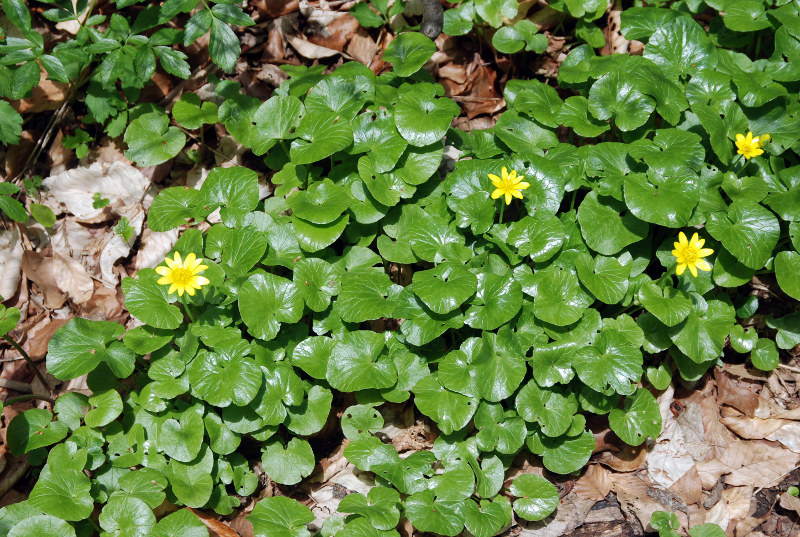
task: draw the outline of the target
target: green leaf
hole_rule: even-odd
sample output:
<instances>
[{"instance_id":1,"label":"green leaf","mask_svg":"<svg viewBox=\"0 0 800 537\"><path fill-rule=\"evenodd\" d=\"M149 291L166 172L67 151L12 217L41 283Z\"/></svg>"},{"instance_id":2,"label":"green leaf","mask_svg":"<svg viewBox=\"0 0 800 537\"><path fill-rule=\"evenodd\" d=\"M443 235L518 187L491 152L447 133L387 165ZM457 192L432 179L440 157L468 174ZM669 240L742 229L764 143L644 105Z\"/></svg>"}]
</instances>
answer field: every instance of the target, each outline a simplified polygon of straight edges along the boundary
<instances>
[{"instance_id":1,"label":"green leaf","mask_svg":"<svg viewBox=\"0 0 800 537\"><path fill-rule=\"evenodd\" d=\"M382 26L385 22L381 16L370 8L369 4L366 0L357 3L350 8L349 13L358 21L360 25L369 28L377 28Z\"/></svg>"},{"instance_id":2,"label":"green leaf","mask_svg":"<svg viewBox=\"0 0 800 537\"><path fill-rule=\"evenodd\" d=\"M167 479L159 472L150 468L142 468L128 473L122 476L119 481L120 489L144 502L153 510L163 503L166 496L163 491L168 485Z\"/></svg>"},{"instance_id":3,"label":"green leaf","mask_svg":"<svg viewBox=\"0 0 800 537\"><path fill-rule=\"evenodd\" d=\"M211 170L203 183L196 204L207 207L206 211L212 211L219 207L223 207L245 211L251 211L255 209L259 199L258 175L255 171L239 166L224 168L215 168Z\"/></svg>"},{"instance_id":4,"label":"green leaf","mask_svg":"<svg viewBox=\"0 0 800 537\"><path fill-rule=\"evenodd\" d=\"M716 49L701 26L689 17L679 17L659 27L651 36L644 52L644 56L663 68L674 78L697 74L704 69L712 68L717 64Z\"/></svg>"},{"instance_id":5,"label":"green leaf","mask_svg":"<svg viewBox=\"0 0 800 537\"><path fill-rule=\"evenodd\" d=\"M48 371L57 378L64 380L75 378L90 372L103 361L113 364L116 360L109 345L118 339L125 331L124 327L114 322L102 321L94 321L78 318L74 318L56 332L50 340L46 362Z\"/></svg>"},{"instance_id":6,"label":"green leaf","mask_svg":"<svg viewBox=\"0 0 800 537\"><path fill-rule=\"evenodd\" d=\"M655 398L648 390L640 388L635 394L625 398L625 409L612 409L609 415L609 424L613 432L627 444L635 446L642 444L649 435L654 439L658 437L661 431L662 420L658 403Z\"/></svg>"},{"instance_id":7,"label":"green leaf","mask_svg":"<svg viewBox=\"0 0 800 537\"><path fill-rule=\"evenodd\" d=\"M297 191L287 198L287 204L294 215L316 224L328 224L337 219L349 206L349 197L343 188L333 184L329 178L310 186L307 191Z\"/></svg>"},{"instance_id":8,"label":"green leaf","mask_svg":"<svg viewBox=\"0 0 800 537\"><path fill-rule=\"evenodd\" d=\"M378 486L369 490L368 495L358 494L350 494L344 497L337 508L338 512L347 513L354 513L365 517L373 527L379 530L390 530L395 528L399 521L399 509L400 497L398 492L394 489Z\"/></svg>"},{"instance_id":9,"label":"green leaf","mask_svg":"<svg viewBox=\"0 0 800 537\"><path fill-rule=\"evenodd\" d=\"M307 114L320 113L333 113L343 119L351 121L362 108L366 101L374 97L374 86L371 80L361 75L339 77L337 72L334 76L322 78L308 93L304 102Z\"/></svg>"},{"instance_id":10,"label":"green leaf","mask_svg":"<svg viewBox=\"0 0 800 537\"><path fill-rule=\"evenodd\" d=\"M183 462L192 462L200 452L205 433L202 416L192 410L186 410L180 417L180 421L173 419L167 419L161 426L159 437L159 446L173 459Z\"/></svg>"},{"instance_id":11,"label":"green leaf","mask_svg":"<svg viewBox=\"0 0 800 537\"><path fill-rule=\"evenodd\" d=\"M699 364L718 358L722 353L725 340L732 328L735 318L734 308L726 302L718 299L712 299L707 301L707 310L703 311L696 306L685 320L669 329L669 336L678 348L693 361Z\"/></svg>"},{"instance_id":12,"label":"green leaf","mask_svg":"<svg viewBox=\"0 0 800 537\"><path fill-rule=\"evenodd\" d=\"M310 337L297 344L292 352L291 363L300 368L313 378L318 379L326 379L329 358L332 354L336 343L333 339L321 336Z\"/></svg>"},{"instance_id":13,"label":"green leaf","mask_svg":"<svg viewBox=\"0 0 800 537\"><path fill-rule=\"evenodd\" d=\"M515 402L522 418L531 423L539 423L542 432L551 437L559 436L567 431L578 408L577 399L570 393L560 387L550 388L540 388L534 380L527 383L518 393Z\"/></svg>"},{"instance_id":14,"label":"green leaf","mask_svg":"<svg viewBox=\"0 0 800 537\"><path fill-rule=\"evenodd\" d=\"M60 468L54 472L47 465L40 475L30 494L28 501L34 507L47 514L69 521L80 521L89 517L94 507L94 503L90 495L91 482L89 478L80 471L72 469Z\"/></svg>"},{"instance_id":15,"label":"green leaf","mask_svg":"<svg viewBox=\"0 0 800 537\"><path fill-rule=\"evenodd\" d=\"M684 320L692 312L692 302L688 295L684 292L671 287L659 288L655 283L651 283L640 288L638 295L640 301L647 311L654 315L661 322L668 326L674 326Z\"/></svg>"},{"instance_id":16,"label":"green leaf","mask_svg":"<svg viewBox=\"0 0 800 537\"><path fill-rule=\"evenodd\" d=\"M316 252L323 249L332 244L339 238L347 225L349 221L349 215L345 213L329 224L314 224L297 217L292 218L292 224L299 246L304 250L310 252Z\"/></svg>"},{"instance_id":17,"label":"green leaf","mask_svg":"<svg viewBox=\"0 0 800 537\"><path fill-rule=\"evenodd\" d=\"M460 113L460 108L456 103L446 98L436 98L436 90L433 84L418 84L401 95L394 109L397 129L402 137L412 146L423 147L439 142L446 133L453 118ZM423 36L426 41L430 42L427 38Z\"/></svg>"},{"instance_id":18,"label":"green leaf","mask_svg":"<svg viewBox=\"0 0 800 537\"><path fill-rule=\"evenodd\" d=\"M600 198L594 190L585 197L578 210L577 215L583 237L590 248L604 255L614 255L627 246L645 238L648 234L649 226L629 213L620 214L624 209L624 205L610 198Z\"/></svg>"},{"instance_id":19,"label":"green leaf","mask_svg":"<svg viewBox=\"0 0 800 537\"><path fill-rule=\"evenodd\" d=\"M334 307L344 321L349 322L360 322L385 317L392 317L396 302L397 293L401 290L399 286L392 284L387 275L381 271L377 271L373 269L361 269L347 272L341 279L341 290Z\"/></svg>"},{"instance_id":20,"label":"green leaf","mask_svg":"<svg viewBox=\"0 0 800 537\"><path fill-rule=\"evenodd\" d=\"M554 256L561 248L565 240L564 225L555 217L537 218L527 216L512 224L508 237L508 243L517 248L519 255L524 256L530 256L531 260L538 262L546 261Z\"/></svg>"},{"instance_id":21,"label":"green leaf","mask_svg":"<svg viewBox=\"0 0 800 537\"><path fill-rule=\"evenodd\" d=\"M347 408L342 416L341 421L342 431L346 437L352 440L369 436L373 433L377 432L384 426L384 419L378 410L372 405L354 405Z\"/></svg>"},{"instance_id":22,"label":"green leaf","mask_svg":"<svg viewBox=\"0 0 800 537\"><path fill-rule=\"evenodd\" d=\"M433 419L444 434L450 434L465 427L469 422L477 408L477 400L445 389L435 377L427 376L422 379L414 386L415 404L419 411Z\"/></svg>"},{"instance_id":23,"label":"green leaf","mask_svg":"<svg viewBox=\"0 0 800 537\"><path fill-rule=\"evenodd\" d=\"M111 537L148 537L156 523L156 519L151 508L143 501L134 497L118 495L112 495L99 516L99 522L104 531L104 535Z\"/></svg>"},{"instance_id":24,"label":"green leaf","mask_svg":"<svg viewBox=\"0 0 800 537\"><path fill-rule=\"evenodd\" d=\"M383 54L383 61L392 63L394 72L399 76L403 77L407 77L418 71L430 58L436 50L436 45L427 37L423 34L416 32L408 32L399 35L387 46Z\"/></svg>"},{"instance_id":25,"label":"green leaf","mask_svg":"<svg viewBox=\"0 0 800 537\"><path fill-rule=\"evenodd\" d=\"M631 265L623 265L616 259L612 257L598 256L594 259L587 253L582 253L576 259L575 264L578 275L584 286L599 300L607 304L615 304L622 300L628 289Z\"/></svg>"},{"instance_id":26,"label":"green leaf","mask_svg":"<svg viewBox=\"0 0 800 537\"><path fill-rule=\"evenodd\" d=\"M180 186L163 189L154 199L148 214L148 226L154 231L162 232L170 230L185 224L187 219L196 216L193 207L199 195L199 191Z\"/></svg>"},{"instance_id":27,"label":"green leaf","mask_svg":"<svg viewBox=\"0 0 800 537\"><path fill-rule=\"evenodd\" d=\"M597 391L604 392L608 387L620 394L628 395L634 393L635 385L631 382L637 382L641 379L643 359L641 352L638 348L632 346L625 336L614 330L602 331L591 347L585 347L577 350L573 358L573 367L581 380L588 386Z\"/></svg>"},{"instance_id":28,"label":"green leaf","mask_svg":"<svg viewBox=\"0 0 800 537\"><path fill-rule=\"evenodd\" d=\"M385 341L383 336L374 332L359 330L345 334L336 344L327 369L327 380L334 389L345 392L350 392L372 388L388 388L394 385L397 379L397 372L394 363L388 354L383 352L385 345Z\"/></svg>"},{"instance_id":29,"label":"green leaf","mask_svg":"<svg viewBox=\"0 0 800 537\"><path fill-rule=\"evenodd\" d=\"M287 485L293 485L298 483L305 477L311 474L315 464L314 455L309 443L305 440L293 437L284 447L280 440L272 440L265 445L262 457L262 466L268 477L280 484Z\"/></svg>"},{"instance_id":30,"label":"green leaf","mask_svg":"<svg viewBox=\"0 0 800 537\"><path fill-rule=\"evenodd\" d=\"M120 416L123 410L123 403L120 395L115 389L107 389L95 393L89 398L88 403L92 407L85 416L84 420L87 426L97 428L102 427L107 425Z\"/></svg>"},{"instance_id":31,"label":"green leaf","mask_svg":"<svg viewBox=\"0 0 800 537\"><path fill-rule=\"evenodd\" d=\"M540 150L555 147L558 143L558 139L552 130L541 126L537 123L521 116L515 110L508 110L501 115L495 126L494 132L511 150L527 157L541 155ZM520 175L528 175L521 172ZM527 194L527 190L522 193Z\"/></svg>"},{"instance_id":32,"label":"green leaf","mask_svg":"<svg viewBox=\"0 0 800 537\"><path fill-rule=\"evenodd\" d=\"M125 156L141 167L152 166L163 163L175 157L183 148L187 138L177 127L169 126L169 119L167 115L161 112L150 112L140 116L132 121L125 131L124 140L128 147Z\"/></svg>"},{"instance_id":33,"label":"green leaf","mask_svg":"<svg viewBox=\"0 0 800 537\"><path fill-rule=\"evenodd\" d=\"M780 236L780 226L777 218L768 210L756 203L747 201L737 201L730 205L726 211L715 212L710 215L706 226L710 235L721 242L723 246L743 264L754 269L759 269L763 267L771 256Z\"/></svg>"},{"instance_id":34,"label":"green leaf","mask_svg":"<svg viewBox=\"0 0 800 537\"><path fill-rule=\"evenodd\" d=\"M209 53L212 61L226 72L230 73L236 65L240 55L241 51L240 43L238 38L229 25L214 17L211 22L211 29L209 45Z\"/></svg>"},{"instance_id":35,"label":"green leaf","mask_svg":"<svg viewBox=\"0 0 800 537\"><path fill-rule=\"evenodd\" d=\"M750 356L753 366L762 371L773 371L780 363L778 350L774 341L770 339L763 338L759 338L755 347Z\"/></svg>"},{"instance_id":36,"label":"green leaf","mask_svg":"<svg viewBox=\"0 0 800 537\"><path fill-rule=\"evenodd\" d=\"M287 407L287 418L285 424L288 430L299 435L311 435L320 431L326 423L330 413L333 396L331 391L319 385L313 385L308 391L307 396L300 405Z\"/></svg>"},{"instance_id":37,"label":"green leaf","mask_svg":"<svg viewBox=\"0 0 800 537\"><path fill-rule=\"evenodd\" d=\"M543 437L541 440L543 449L542 462L549 471L561 474L568 474L578 471L586 465L592 455L595 448L595 438L591 431L585 431L577 436L569 436L569 431L566 435L556 438Z\"/></svg>"},{"instance_id":38,"label":"green leaf","mask_svg":"<svg viewBox=\"0 0 800 537\"><path fill-rule=\"evenodd\" d=\"M173 459L169 463L168 476L172 490L178 500L190 507L201 507L209 501L213 490L214 482L211 473L213 466L213 456L210 449L204 444L197 457L190 462L184 463Z\"/></svg>"},{"instance_id":39,"label":"green leaf","mask_svg":"<svg viewBox=\"0 0 800 537\"><path fill-rule=\"evenodd\" d=\"M214 124L218 122L217 112L218 108L216 104L212 102L202 102L199 96L194 93L184 93L173 107L172 112L174 119L182 126L189 129L197 129L206 124Z\"/></svg>"},{"instance_id":40,"label":"green leaf","mask_svg":"<svg viewBox=\"0 0 800 537\"><path fill-rule=\"evenodd\" d=\"M64 439L68 433L68 427L61 421L53 421L53 415L49 410L33 408L16 415L8 426L7 441L9 449L14 455L20 456L35 449L48 446Z\"/></svg>"},{"instance_id":41,"label":"green leaf","mask_svg":"<svg viewBox=\"0 0 800 537\"><path fill-rule=\"evenodd\" d=\"M717 524L711 523L707 523L698 525L688 530L690 537L721 537L727 533Z\"/></svg>"},{"instance_id":42,"label":"green leaf","mask_svg":"<svg viewBox=\"0 0 800 537\"><path fill-rule=\"evenodd\" d=\"M464 527L463 501L440 501L435 498L434 491L426 490L411 495L405 502L405 514L416 530L422 532L430 532L449 537L453 537L459 534Z\"/></svg>"},{"instance_id":43,"label":"green leaf","mask_svg":"<svg viewBox=\"0 0 800 537\"><path fill-rule=\"evenodd\" d=\"M2 6L3 10L10 22L24 33L31 31L31 16L29 11L23 0L2 0Z\"/></svg>"},{"instance_id":44,"label":"green leaf","mask_svg":"<svg viewBox=\"0 0 800 537\"><path fill-rule=\"evenodd\" d=\"M259 274L251 275L240 289L239 309L242 319L248 328L249 333L257 338L268 341L275 338L282 323L297 323L303 315L303 300L295 284L289 280L273 274Z\"/></svg>"},{"instance_id":45,"label":"green leaf","mask_svg":"<svg viewBox=\"0 0 800 537\"><path fill-rule=\"evenodd\" d=\"M596 137L610 129L610 125L607 123L595 118L589 111L589 103L588 99L582 96L571 96L566 99L557 117L557 122L573 129L579 136L586 137Z\"/></svg>"},{"instance_id":46,"label":"green leaf","mask_svg":"<svg viewBox=\"0 0 800 537\"><path fill-rule=\"evenodd\" d=\"M12 107L8 101L0 100L0 142L6 145L15 145L19 143L22 130L22 126L23 120L20 114Z\"/></svg>"},{"instance_id":47,"label":"green leaf","mask_svg":"<svg viewBox=\"0 0 800 537\"><path fill-rule=\"evenodd\" d=\"M299 137L291 142L290 153L292 162L296 164L307 164L321 160L349 146L353 141L353 132L350 122L341 118L333 112L317 112L309 113L302 118L294 133Z\"/></svg>"},{"instance_id":48,"label":"green leaf","mask_svg":"<svg viewBox=\"0 0 800 537\"><path fill-rule=\"evenodd\" d=\"M340 293L342 277L338 270L322 259L310 258L303 258L296 263L293 274L294 282L309 309L315 312L321 312L326 310L330 304L331 298Z\"/></svg>"},{"instance_id":49,"label":"green leaf","mask_svg":"<svg viewBox=\"0 0 800 537\"><path fill-rule=\"evenodd\" d=\"M47 228L52 228L56 222L56 216L50 208L44 205L36 203L30 203L30 210L31 214L37 222Z\"/></svg>"},{"instance_id":50,"label":"green leaf","mask_svg":"<svg viewBox=\"0 0 800 537\"><path fill-rule=\"evenodd\" d=\"M533 311L536 317L545 322L559 326L565 326L576 322L583 316L586 309L593 301L592 297L581 288L577 275L573 272L556 268L550 268L537 271L524 289L525 293L534 297Z\"/></svg>"},{"instance_id":51,"label":"green leaf","mask_svg":"<svg viewBox=\"0 0 800 537\"><path fill-rule=\"evenodd\" d=\"M741 0L736 2L731 2L726 6L723 21L726 27L737 32L751 32L760 30L771 27L770 23L767 19L763 3L757 0Z\"/></svg>"},{"instance_id":52,"label":"green leaf","mask_svg":"<svg viewBox=\"0 0 800 537\"><path fill-rule=\"evenodd\" d=\"M48 515L35 515L20 521L7 534L8 537L50 537L58 535L60 537L75 537L76 534L74 528L67 522L56 517Z\"/></svg>"},{"instance_id":53,"label":"green leaf","mask_svg":"<svg viewBox=\"0 0 800 537\"><path fill-rule=\"evenodd\" d=\"M283 496L265 498L258 502L251 514L246 517L253 525L254 531L257 537L308 537L311 533L306 529L306 525L312 522L315 518L310 509L296 500Z\"/></svg>"},{"instance_id":54,"label":"green leaf","mask_svg":"<svg viewBox=\"0 0 800 537\"><path fill-rule=\"evenodd\" d=\"M623 11L620 17L620 29L627 39L645 41L658 29L667 24L671 21L681 16L686 16L685 12L652 6L645 7L632 7Z\"/></svg>"},{"instance_id":55,"label":"green leaf","mask_svg":"<svg viewBox=\"0 0 800 537\"><path fill-rule=\"evenodd\" d=\"M685 226L689 221L700 198L700 191L698 183L692 175L683 176L663 177L647 174L630 174L624 178L624 194L626 204L634 216L644 221L671 228L677 228Z\"/></svg>"},{"instance_id":56,"label":"green leaf","mask_svg":"<svg viewBox=\"0 0 800 537\"><path fill-rule=\"evenodd\" d=\"M27 222L29 217L24 205L19 201L9 196L0 195L0 211L13 220L17 222Z\"/></svg>"},{"instance_id":57,"label":"green leaf","mask_svg":"<svg viewBox=\"0 0 800 537\"><path fill-rule=\"evenodd\" d=\"M15 307L7 308L0 303L0 337L4 336L14 329L20 320L20 310Z\"/></svg>"},{"instance_id":58,"label":"green leaf","mask_svg":"<svg viewBox=\"0 0 800 537\"><path fill-rule=\"evenodd\" d=\"M518 12L519 6L517 0L486 0L477 3L475 6L475 13L482 19L495 28L500 27L503 23L503 17L510 20L515 18Z\"/></svg>"},{"instance_id":59,"label":"green leaf","mask_svg":"<svg viewBox=\"0 0 800 537\"><path fill-rule=\"evenodd\" d=\"M137 278L125 278L122 282L122 288L125 298L125 306L134 317L157 329L175 330L183 323L184 316L180 309L169 303L168 286L158 284L156 279L160 278L153 269L142 269L139 273Z\"/></svg>"},{"instance_id":60,"label":"green leaf","mask_svg":"<svg viewBox=\"0 0 800 537\"><path fill-rule=\"evenodd\" d=\"M793 298L800 300L800 253L787 251L782 251L777 254L774 261L775 275L780 287L785 293Z\"/></svg>"},{"instance_id":61,"label":"green leaf","mask_svg":"<svg viewBox=\"0 0 800 537\"><path fill-rule=\"evenodd\" d=\"M514 511L522 518L529 521L536 521L541 520L548 516L557 508L559 501L558 492L554 486L542 476L535 474L523 474L514 479L509 491L518 498L514 503Z\"/></svg>"},{"instance_id":62,"label":"green leaf","mask_svg":"<svg viewBox=\"0 0 800 537\"><path fill-rule=\"evenodd\" d=\"M255 361L240 355L240 347L232 345L218 347L215 352L208 352L200 351L193 361L187 366L188 379L192 388L193 395L202 399L214 406L225 407L234 404L241 406L248 404L255 398L262 383L262 373Z\"/></svg>"},{"instance_id":63,"label":"green leaf","mask_svg":"<svg viewBox=\"0 0 800 537\"><path fill-rule=\"evenodd\" d=\"M260 155L266 152L279 140L290 139L294 137L294 130L298 125L305 112L304 106L300 100L292 96L284 96L274 95L269 99L263 102L256 111L253 118L259 136L253 142L253 150L255 154Z\"/></svg>"},{"instance_id":64,"label":"green leaf","mask_svg":"<svg viewBox=\"0 0 800 537\"><path fill-rule=\"evenodd\" d=\"M497 534L506 526L511 522L512 510L510 501L505 496L498 496L491 500L480 500L480 504L473 500L469 500L464 503L463 507L465 527L474 537L492 537Z\"/></svg>"},{"instance_id":65,"label":"green leaf","mask_svg":"<svg viewBox=\"0 0 800 537\"><path fill-rule=\"evenodd\" d=\"M379 110L375 112L367 111L357 116L353 121L353 128L354 144L352 149L353 153L368 153L376 172L384 173L394 169L408 145L397 131L391 112L384 110Z\"/></svg>"},{"instance_id":66,"label":"green leaf","mask_svg":"<svg viewBox=\"0 0 800 537\"><path fill-rule=\"evenodd\" d=\"M475 293L478 283L478 279L472 272L461 266L448 263L443 263L430 270L415 272L413 278L414 292L433 312L440 314L445 314L454 310Z\"/></svg>"},{"instance_id":67,"label":"green leaf","mask_svg":"<svg viewBox=\"0 0 800 537\"><path fill-rule=\"evenodd\" d=\"M645 95L632 85L627 74L621 71L613 71L601 77L593 84L589 92L589 109L594 116L601 120L613 119L621 131L631 131L645 124L656 107L655 100L649 96Z\"/></svg>"},{"instance_id":68,"label":"green leaf","mask_svg":"<svg viewBox=\"0 0 800 537\"><path fill-rule=\"evenodd\" d=\"M746 353L752 351L756 346L758 339L758 335L755 329L750 329L746 332L741 324L736 324L731 331L729 337L731 346L737 353Z\"/></svg>"},{"instance_id":69,"label":"green leaf","mask_svg":"<svg viewBox=\"0 0 800 537\"><path fill-rule=\"evenodd\" d=\"M520 309L522 304L522 298L521 286L513 277L512 271L508 271L505 275L501 276L490 272L482 272L477 275L477 289L474 297L470 302L470 306L466 313L465 323L474 328L485 330L493 330L512 319Z\"/></svg>"},{"instance_id":70,"label":"green leaf","mask_svg":"<svg viewBox=\"0 0 800 537\"><path fill-rule=\"evenodd\" d=\"M154 537L208 537L208 530L199 517L198 517L190 511L185 509L182 509L170 514L159 520L154 529Z\"/></svg>"}]
</instances>

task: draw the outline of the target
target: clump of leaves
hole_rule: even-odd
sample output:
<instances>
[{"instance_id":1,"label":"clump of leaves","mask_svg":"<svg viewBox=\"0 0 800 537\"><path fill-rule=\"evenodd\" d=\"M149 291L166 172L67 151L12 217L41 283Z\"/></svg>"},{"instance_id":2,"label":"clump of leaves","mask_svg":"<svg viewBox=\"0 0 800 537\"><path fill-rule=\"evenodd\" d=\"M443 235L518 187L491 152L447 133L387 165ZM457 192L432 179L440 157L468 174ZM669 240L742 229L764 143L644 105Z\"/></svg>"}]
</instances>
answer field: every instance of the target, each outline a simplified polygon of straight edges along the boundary
<instances>
[{"instance_id":1,"label":"clump of leaves","mask_svg":"<svg viewBox=\"0 0 800 537\"><path fill-rule=\"evenodd\" d=\"M151 510L163 501L229 514L258 491L257 462L275 483L292 486L309 477L323 454L311 439L326 427L339 394L353 394L356 404L342 410L341 431L349 440L344 457L377 480L369 494L348 496L322 532L393 534L402 515L419 531L454 536L466 529L477 537L492 537L517 516L540 521L556 510L559 496L547 476L522 475L503 491L505 471L520 452L539 458L549 474L579 473L592 455L595 440L586 419L601 415L622 441L638 446L662 430L655 392L667 388L674 374L696 381L729 350L748 355L754 367L771 370L798 341L797 313L771 303L764 331L746 321L765 306L745 286L756 273L776 275L771 291L787 304L800 297L800 237L797 94L800 39L780 22L795 5L770 10L769 23L777 25L774 55L755 61L721 44L683 11L635 7L622 14L622 32L645 43L643 56L596 56L589 45L574 48L559 70L559 85L575 93L567 97L539 81L510 80L504 94L508 107L492 129L467 133L449 128L459 109L420 68L434 51L413 34L402 35L386 53L395 70L380 76L353 62L323 76L323 67L284 67L290 78L264 103L243 93L237 83L219 83L212 103L187 94L172 108L172 119L190 132L217 122L270 168L273 194L263 199L257 172L244 167L213 168L199 189L165 188L153 201L147 221L153 232L187 227L163 264L122 281L126 307L141 324L127 331L118 323L72 319L52 337L46 361L50 373L63 380L86 375L91 396L67 393L52 408L24 411L9 425L10 451L47 461L28 501L0 510L0 521L19 534L52 528L81 535L96 523L110 535L120 531L173 535L182 524L205 536L183 510L157 521ZM129 156L142 166L162 163L184 149L185 136L163 111L152 110L135 118L125 133ZM403 458L378 435L385 403L412 404L438 434L433 447ZM285 496L261 500L250 516L256 535L306 535L312 512ZM461 153L451 172L442 166L445 143ZM752 131L763 155L735 144ZM571 132L566 144L556 130Z\"/></svg>"}]
</instances>

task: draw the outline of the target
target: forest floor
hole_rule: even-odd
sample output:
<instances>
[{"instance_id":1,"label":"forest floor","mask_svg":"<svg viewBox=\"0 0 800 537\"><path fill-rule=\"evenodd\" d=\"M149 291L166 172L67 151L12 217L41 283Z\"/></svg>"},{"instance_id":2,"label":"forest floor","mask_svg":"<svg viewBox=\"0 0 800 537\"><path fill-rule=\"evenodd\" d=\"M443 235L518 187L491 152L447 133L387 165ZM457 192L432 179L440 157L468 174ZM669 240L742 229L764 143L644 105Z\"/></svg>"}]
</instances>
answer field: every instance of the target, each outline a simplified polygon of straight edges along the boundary
<instances>
[{"instance_id":1,"label":"forest floor","mask_svg":"<svg viewBox=\"0 0 800 537\"><path fill-rule=\"evenodd\" d=\"M503 535L532 537L644 535L653 511L675 511L683 528L709 522L719 524L730 537L800 536L800 500L785 493L788 487L800 485L800 345L793 350L794 360L768 374L749 369L732 353L696 383L676 383L658 395L663 421L662 435L638 448L624 447L605 423L589 424L596 436L596 449L588 467L580 476L564 476L557 482L562 501L556 513L542 522L512 525ZM16 226L4 220L0 229L0 294L22 311L22 321L11 334L39 365L48 383L58 383L43 367L47 346L53 332L75 316L129 323L119 283L123 277L159 263L177 240L178 232L154 233L143 224L155 192L167 186L194 184L205 167L245 164L267 175L265 165L246 152L218 125L218 147L212 159L191 168L173 161L137 171L124 156L120 139L98 138L88 155L80 159L61 142L80 124L84 109L62 105L67 95L63 85L44 79L32 96L14 104L27 118L21 144L0 155L6 177L69 174L70 187L45 193L43 202L60 216L54 232L34 222ZM347 11L352 2L337 1L255 0L248 6L257 25L239 30L243 53L231 78L241 83L247 95L266 100L287 76L280 65L326 65L332 70L348 60L362 62L378 74L388 69L380 55L393 36L389 29L364 29ZM466 130L490 128L504 107L503 90L507 79L536 77L555 85L558 69L572 38L554 32L558 20L534 0L527 0L550 44L545 54L500 55L479 34L436 39L438 51L425 67L463 109L453 125ZM320 520L335 512L339 501L348 491L367 492L370 479L346 461L338 435L307 486L286 492L310 506ZM226 77L207 59L207 36L189 47L191 65L199 66L189 80L173 86L172 79L157 73L142 99L170 108L183 92L204 91L211 76ZM386 405L384 434L401 453L430 448L436 436L428 421L409 404ZM28 393L47 393L14 349L0 345L0 400ZM0 507L24 499L35 481L27 460L14 458L0 445ZM216 536L252 537L245 510L222 520L197 512ZM611 8L605 19L607 44L602 53L641 51L641 43L626 41L618 31L618 13ZM113 227L125 215L138 234L132 248L118 237ZM111 203L88 217L80 207L99 189ZM778 299L769 291L773 282L753 280L749 287L766 305ZM5 427L16 414L34 405L27 403L3 409L0 436L5 441ZM534 458L518 457L507 479L538 465ZM53 115L62 114L47 146L40 145ZM56 393L87 388L79 379L57 386ZM764 328L766 317L759 314L746 322ZM349 401L335 401L334 413L347 407ZM114 10L109 4L99 12Z\"/></svg>"}]
</instances>

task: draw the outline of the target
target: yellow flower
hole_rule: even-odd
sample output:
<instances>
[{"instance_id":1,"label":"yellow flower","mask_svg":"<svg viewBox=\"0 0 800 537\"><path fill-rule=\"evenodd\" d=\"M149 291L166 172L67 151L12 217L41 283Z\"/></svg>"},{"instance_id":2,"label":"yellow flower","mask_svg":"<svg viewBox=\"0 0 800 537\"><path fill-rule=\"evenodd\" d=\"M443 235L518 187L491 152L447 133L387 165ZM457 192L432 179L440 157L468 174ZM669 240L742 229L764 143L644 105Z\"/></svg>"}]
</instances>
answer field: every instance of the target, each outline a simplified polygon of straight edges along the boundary
<instances>
[{"instance_id":1,"label":"yellow flower","mask_svg":"<svg viewBox=\"0 0 800 537\"><path fill-rule=\"evenodd\" d=\"M182 262L180 254L176 252L173 259L166 257L165 262L168 266L158 266L155 270L158 274L162 276L156 283L163 285L170 285L168 292L170 295L177 290L179 296L183 296L184 292L193 297L196 289L200 289L204 285L210 283L209 279L198 275L209 267L201 264L204 259L196 257L194 253L189 253L186 258L185 262Z\"/></svg>"},{"instance_id":2,"label":"yellow flower","mask_svg":"<svg viewBox=\"0 0 800 537\"><path fill-rule=\"evenodd\" d=\"M706 239L698 239L698 233L694 233L690 241L688 241L686 236L683 232L679 232L679 241L674 243L675 249L671 252L676 258L678 263L676 271L676 275L681 275L688 266L691 273L694 277L697 277L697 267L704 271L710 271L711 267L708 262L701 258L712 254L714 250L707 248L702 248Z\"/></svg>"},{"instance_id":3,"label":"yellow flower","mask_svg":"<svg viewBox=\"0 0 800 537\"><path fill-rule=\"evenodd\" d=\"M737 153L743 155L747 159L763 154L765 152L761 148L762 145L767 143L771 138L770 134L765 134L754 138L752 132L748 131L747 136L741 134L737 134L735 144L738 149Z\"/></svg>"},{"instance_id":4,"label":"yellow flower","mask_svg":"<svg viewBox=\"0 0 800 537\"><path fill-rule=\"evenodd\" d=\"M491 195L491 199L497 199L505 195L505 201L507 205L511 203L512 197L523 199L522 190L529 188L530 184L526 182L522 182L523 176L517 176L516 170L512 170L511 174L509 174L506 167L502 167L502 179L494 174L487 174L496 189Z\"/></svg>"}]
</instances>

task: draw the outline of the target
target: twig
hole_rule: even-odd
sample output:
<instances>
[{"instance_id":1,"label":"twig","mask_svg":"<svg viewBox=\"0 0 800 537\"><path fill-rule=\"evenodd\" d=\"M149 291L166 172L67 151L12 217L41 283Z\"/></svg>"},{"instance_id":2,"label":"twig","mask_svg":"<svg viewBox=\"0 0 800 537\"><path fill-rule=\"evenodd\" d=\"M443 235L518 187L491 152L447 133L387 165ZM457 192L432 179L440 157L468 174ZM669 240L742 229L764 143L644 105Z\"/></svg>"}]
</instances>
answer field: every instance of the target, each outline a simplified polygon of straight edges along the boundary
<instances>
[{"instance_id":1,"label":"twig","mask_svg":"<svg viewBox=\"0 0 800 537\"><path fill-rule=\"evenodd\" d=\"M28 394L32 392L32 388L29 383L23 382L16 380L4 378L0 378L0 388L16 391Z\"/></svg>"},{"instance_id":2,"label":"twig","mask_svg":"<svg viewBox=\"0 0 800 537\"><path fill-rule=\"evenodd\" d=\"M460 96L459 96L449 96L448 98L453 100L460 101L472 102L493 101L498 101L503 100L503 98L485 97Z\"/></svg>"},{"instance_id":3,"label":"twig","mask_svg":"<svg viewBox=\"0 0 800 537\"><path fill-rule=\"evenodd\" d=\"M778 368L800 374L800 368L795 367L783 364L778 364Z\"/></svg>"},{"instance_id":4,"label":"twig","mask_svg":"<svg viewBox=\"0 0 800 537\"><path fill-rule=\"evenodd\" d=\"M32 400L40 400L45 401L53 405L55 401L49 397L36 394L28 394L9 399L3 403L5 406L20 402Z\"/></svg>"},{"instance_id":5,"label":"twig","mask_svg":"<svg viewBox=\"0 0 800 537\"><path fill-rule=\"evenodd\" d=\"M33 361L24 349L13 339L7 335L4 335L3 338L9 343L21 354L28 364L34 373L36 377L41 383L43 387L50 391L50 387Z\"/></svg>"}]
</instances>

